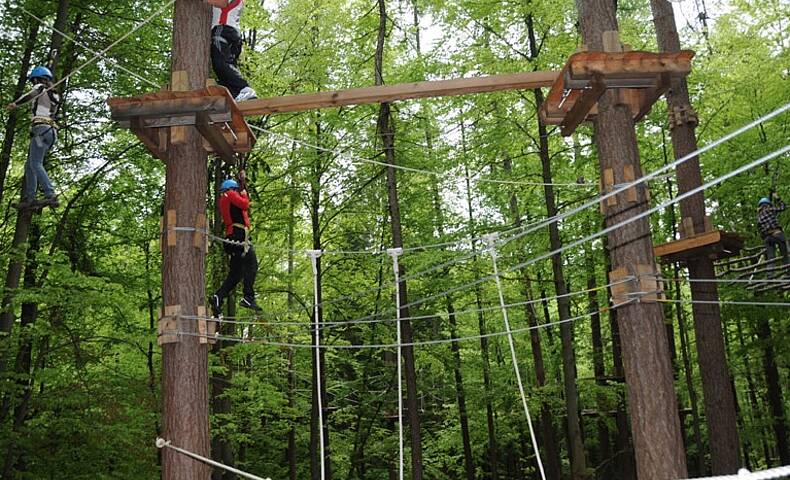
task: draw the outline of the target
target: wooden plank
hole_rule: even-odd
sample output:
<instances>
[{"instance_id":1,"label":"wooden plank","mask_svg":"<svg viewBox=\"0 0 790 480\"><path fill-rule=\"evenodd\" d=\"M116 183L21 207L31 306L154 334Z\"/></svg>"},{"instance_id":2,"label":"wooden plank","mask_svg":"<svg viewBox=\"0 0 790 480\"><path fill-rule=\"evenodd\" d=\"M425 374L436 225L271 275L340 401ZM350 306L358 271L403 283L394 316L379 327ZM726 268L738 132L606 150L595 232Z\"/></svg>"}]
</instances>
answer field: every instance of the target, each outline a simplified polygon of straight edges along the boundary
<instances>
[{"instance_id":1,"label":"wooden plank","mask_svg":"<svg viewBox=\"0 0 790 480\"><path fill-rule=\"evenodd\" d=\"M564 119L561 125L561 134L566 137L572 135L580 124L586 119L589 112L605 92L606 88L600 75L596 75L590 82L590 88L582 91L581 98L575 102L573 106Z\"/></svg>"},{"instance_id":2,"label":"wooden plank","mask_svg":"<svg viewBox=\"0 0 790 480\"><path fill-rule=\"evenodd\" d=\"M688 49L680 52L658 53L636 51L626 52L584 52L575 54L570 57L568 64L569 75L572 80L587 80L597 73L608 79L635 79L668 73L672 75L688 75L691 70L691 60L696 54Z\"/></svg>"},{"instance_id":3,"label":"wooden plank","mask_svg":"<svg viewBox=\"0 0 790 480\"><path fill-rule=\"evenodd\" d=\"M177 244L177 237L175 228L177 225L177 217L176 210L172 209L167 211L166 230L167 228L167 247L175 247Z\"/></svg>"},{"instance_id":4,"label":"wooden plank","mask_svg":"<svg viewBox=\"0 0 790 480\"><path fill-rule=\"evenodd\" d=\"M130 130L142 141L144 145L151 154L163 161L167 161L166 143L163 144L160 135L153 132L149 129L143 126L142 119L136 118L130 122Z\"/></svg>"},{"instance_id":5,"label":"wooden plank","mask_svg":"<svg viewBox=\"0 0 790 480\"><path fill-rule=\"evenodd\" d=\"M625 165L623 169L624 183L630 183L634 182L635 178L634 165ZM626 200L631 203L635 203L638 201L638 197L637 193L636 186L632 186L626 190Z\"/></svg>"},{"instance_id":6,"label":"wooden plank","mask_svg":"<svg viewBox=\"0 0 790 480\"><path fill-rule=\"evenodd\" d=\"M615 180L614 171L610 168L606 168L603 173L603 193L609 193L614 190ZM618 204L617 195L609 197L605 200L607 206L614 206Z\"/></svg>"},{"instance_id":7,"label":"wooden plank","mask_svg":"<svg viewBox=\"0 0 790 480\"><path fill-rule=\"evenodd\" d=\"M243 116L265 115L277 113L305 111L314 109L387 102L411 99L460 95L509 90L550 87L557 77L558 72L544 72L540 71L501 75L409 83L359 88L339 91L325 92L250 100L238 104Z\"/></svg>"},{"instance_id":8,"label":"wooden plank","mask_svg":"<svg viewBox=\"0 0 790 480\"><path fill-rule=\"evenodd\" d=\"M222 132L218 130L218 125L210 123L208 115L204 112L199 112L196 117L196 127L201 134L210 144L214 152L222 158L225 163L233 165L238 161L233 147L228 142Z\"/></svg>"},{"instance_id":9,"label":"wooden plank","mask_svg":"<svg viewBox=\"0 0 790 480\"><path fill-rule=\"evenodd\" d=\"M712 231L687 237L679 240L659 245L654 247L655 256L660 257L665 257L674 254L685 252L719 243L722 239L722 235L720 231Z\"/></svg>"},{"instance_id":10,"label":"wooden plank","mask_svg":"<svg viewBox=\"0 0 790 480\"><path fill-rule=\"evenodd\" d=\"M158 324L158 334L157 343L161 346L165 344L175 343L179 341L179 323L181 312L181 305L175 305L173 306L167 306L161 311L161 315Z\"/></svg>"},{"instance_id":11,"label":"wooden plank","mask_svg":"<svg viewBox=\"0 0 790 480\"><path fill-rule=\"evenodd\" d=\"M190 116L200 112L211 114L218 114L231 113L227 98L223 96L198 96L200 97L164 99L147 101L143 100L113 107L111 111L111 118L116 121L127 120L134 117L151 118Z\"/></svg>"},{"instance_id":12,"label":"wooden plank","mask_svg":"<svg viewBox=\"0 0 790 480\"><path fill-rule=\"evenodd\" d=\"M145 128L151 128L164 129L164 127L181 126L193 126L195 123L195 113L183 116L176 116L161 118L151 118L141 119ZM229 109L226 113L216 114L210 114L210 119L212 123L223 123L232 121L232 114ZM122 120L117 122L121 128L130 128L131 121Z\"/></svg>"}]
</instances>

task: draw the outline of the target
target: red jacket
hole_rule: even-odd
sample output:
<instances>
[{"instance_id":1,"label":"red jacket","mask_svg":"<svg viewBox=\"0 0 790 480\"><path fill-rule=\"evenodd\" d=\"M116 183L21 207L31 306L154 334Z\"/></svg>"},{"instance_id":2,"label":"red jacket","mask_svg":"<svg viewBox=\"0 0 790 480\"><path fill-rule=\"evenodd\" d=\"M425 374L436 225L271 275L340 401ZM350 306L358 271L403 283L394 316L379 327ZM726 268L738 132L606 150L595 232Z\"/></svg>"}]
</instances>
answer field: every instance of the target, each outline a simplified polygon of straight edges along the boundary
<instances>
[{"instance_id":1,"label":"red jacket","mask_svg":"<svg viewBox=\"0 0 790 480\"><path fill-rule=\"evenodd\" d=\"M242 194L234 190L228 190L219 196L219 210L225 226L226 235L231 235L233 232L233 224L241 224L248 228L250 227L250 222L248 214L248 209L250 204L250 200L246 193Z\"/></svg>"}]
</instances>

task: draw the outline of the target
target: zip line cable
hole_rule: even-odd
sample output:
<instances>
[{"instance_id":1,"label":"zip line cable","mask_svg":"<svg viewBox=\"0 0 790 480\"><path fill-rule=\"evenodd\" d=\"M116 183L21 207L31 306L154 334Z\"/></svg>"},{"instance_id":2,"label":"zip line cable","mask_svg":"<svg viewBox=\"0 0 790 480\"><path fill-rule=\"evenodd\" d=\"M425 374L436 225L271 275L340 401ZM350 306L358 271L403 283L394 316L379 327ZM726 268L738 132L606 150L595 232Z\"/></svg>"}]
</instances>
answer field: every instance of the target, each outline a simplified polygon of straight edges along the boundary
<instances>
[{"instance_id":1,"label":"zip line cable","mask_svg":"<svg viewBox=\"0 0 790 480\"><path fill-rule=\"evenodd\" d=\"M739 469L738 474L706 477L701 477L693 479L685 479L688 480L770 480L781 479L790 477L790 466L784 466L775 468L758 472L751 472L746 469Z\"/></svg>"},{"instance_id":2,"label":"zip line cable","mask_svg":"<svg viewBox=\"0 0 790 480\"><path fill-rule=\"evenodd\" d=\"M105 55L94 50L88 45L77 40L72 36L59 30L56 27L48 25L45 20L27 10L24 6L20 5L19 7L23 12L39 22L43 27L48 28L62 37L90 52L98 55L102 58L114 64L124 72L145 83L147 83L157 88L161 87L158 84L121 65L119 61Z\"/></svg>"}]
</instances>

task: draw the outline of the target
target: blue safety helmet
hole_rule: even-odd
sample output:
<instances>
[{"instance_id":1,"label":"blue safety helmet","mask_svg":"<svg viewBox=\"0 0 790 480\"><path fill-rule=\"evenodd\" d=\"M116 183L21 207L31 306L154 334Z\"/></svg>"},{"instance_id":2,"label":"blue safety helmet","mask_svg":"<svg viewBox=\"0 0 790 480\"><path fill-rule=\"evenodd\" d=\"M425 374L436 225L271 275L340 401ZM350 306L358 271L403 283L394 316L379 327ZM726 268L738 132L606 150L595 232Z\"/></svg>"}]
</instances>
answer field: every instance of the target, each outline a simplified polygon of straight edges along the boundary
<instances>
[{"instance_id":1,"label":"blue safety helmet","mask_svg":"<svg viewBox=\"0 0 790 480\"><path fill-rule=\"evenodd\" d=\"M224 192L230 189L236 189L240 188L239 184L235 180L229 179L222 182L220 189L220 192Z\"/></svg>"},{"instance_id":2,"label":"blue safety helmet","mask_svg":"<svg viewBox=\"0 0 790 480\"><path fill-rule=\"evenodd\" d=\"M758 206L769 205L771 204L770 198L764 197L760 199L758 203Z\"/></svg>"},{"instance_id":3,"label":"blue safety helmet","mask_svg":"<svg viewBox=\"0 0 790 480\"><path fill-rule=\"evenodd\" d=\"M54 77L50 69L44 66L36 66L31 72L28 76L28 80L32 80L36 78L45 78L51 82L54 78Z\"/></svg>"}]
</instances>

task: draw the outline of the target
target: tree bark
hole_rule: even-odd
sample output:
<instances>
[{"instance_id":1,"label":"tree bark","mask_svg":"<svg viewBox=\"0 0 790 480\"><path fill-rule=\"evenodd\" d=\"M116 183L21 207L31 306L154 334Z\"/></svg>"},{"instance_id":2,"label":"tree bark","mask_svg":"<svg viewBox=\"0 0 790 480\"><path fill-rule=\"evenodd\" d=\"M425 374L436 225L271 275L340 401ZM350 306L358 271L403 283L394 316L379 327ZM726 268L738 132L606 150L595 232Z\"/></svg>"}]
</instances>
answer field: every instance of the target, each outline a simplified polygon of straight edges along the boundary
<instances>
[{"instance_id":1,"label":"tree bark","mask_svg":"<svg viewBox=\"0 0 790 480\"><path fill-rule=\"evenodd\" d=\"M642 480L676 478L686 478L687 472L683 447L662 308L657 303L640 302L621 305L617 314L622 340L625 371L638 477ZM593 122L601 172L611 168L615 176L615 184L627 181L623 176L624 166L631 166L636 178L642 177L633 119L629 107L620 103L618 92L609 90L599 100L599 114ZM656 273L649 221L642 219L630 223L608 234L613 269L643 264ZM587 47L593 51L603 50L603 31L617 31L615 4L609 0L576 0L582 34ZM616 206L606 205L605 212L607 226L619 223L647 209L645 189L637 189L637 204L630 205L625 194L618 195Z\"/></svg>"},{"instance_id":2,"label":"tree bark","mask_svg":"<svg viewBox=\"0 0 790 480\"><path fill-rule=\"evenodd\" d=\"M740 459L736 409L723 339L717 284L710 282L693 282L690 286L692 298L695 302L714 302L710 303L693 303L692 308L694 318L696 342L702 382L706 423L708 427L712 470L713 475L735 474L740 466ZM659 46L662 51L673 52L680 50L680 43L671 2L667 0L651 0L651 4ZM681 158L698 149L695 133L696 118L680 124L670 125L675 158ZM680 195L701 185L702 181L698 157L695 156L677 167L677 179ZM705 215L704 194L700 192L680 202L682 218L692 218L695 232L705 232ZM675 77L666 95L668 110L691 109L687 83L684 77ZM689 277L695 279L716 279L712 260L705 256L688 261Z\"/></svg>"},{"instance_id":3,"label":"tree bark","mask_svg":"<svg viewBox=\"0 0 790 480\"><path fill-rule=\"evenodd\" d=\"M388 200L393 248L402 248L403 244L400 209L397 185L395 146L394 131L389 103L382 103L379 110L377 129L382 142L386 163L390 165L387 169L387 178ZM412 480L421 480L423 475L421 438L414 349L411 345L402 348L407 396L406 406L411 440ZM375 61L375 85L383 85L383 62L386 37L387 17L385 0L378 0L379 14L379 25ZM410 317L408 305L407 285L406 281L400 281L401 318L406 319ZM402 343L414 343L413 334L410 320L401 320ZM400 278L405 277L405 269L400 265Z\"/></svg>"},{"instance_id":4,"label":"tree bark","mask_svg":"<svg viewBox=\"0 0 790 480\"><path fill-rule=\"evenodd\" d=\"M776 439L776 447L781 465L790 465L790 449L787 430L783 396L773 343L773 339L769 319L763 315L758 314L756 320L756 331L763 353L763 366L767 389L768 403L772 426Z\"/></svg>"},{"instance_id":5,"label":"tree bark","mask_svg":"<svg viewBox=\"0 0 790 480\"><path fill-rule=\"evenodd\" d=\"M208 380L208 349L197 337L187 335L180 338L178 342L162 345L163 437L177 446L206 457L210 456ZM207 158L199 132L188 127L184 144L169 144L166 168L165 213L173 209L176 213L178 226L193 225L198 215L205 213L205 196L207 181ZM197 315L197 306L205 304L205 256L203 250L193 247L192 235L176 234L176 246L164 246L162 279L163 291L163 305L168 306L180 306L182 315ZM172 71L187 71L189 87L193 89L203 88L208 74L210 7L203 3L190 0L176 0L174 12ZM164 449L162 477L167 480L196 479L208 480L211 470L207 465L169 449ZM187 333L197 334L197 322L181 322L178 327Z\"/></svg>"},{"instance_id":6,"label":"tree bark","mask_svg":"<svg viewBox=\"0 0 790 480\"><path fill-rule=\"evenodd\" d=\"M3 201L5 192L5 183L9 166L11 162L11 156L16 135L16 128L21 110L15 109L7 113L9 114L6 122L2 146L0 150L0 204ZM27 81L27 76L31 66L31 57L35 47L40 25L34 21L30 26L21 60L17 83L13 93L14 99L18 98L24 94ZM3 297L3 316L8 306L6 300L6 296ZM1 332L6 332L5 317L3 317L1 328ZM6 285L6 291L8 291L8 285ZM18 274L17 275L17 287L18 285Z\"/></svg>"}]
</instances>

